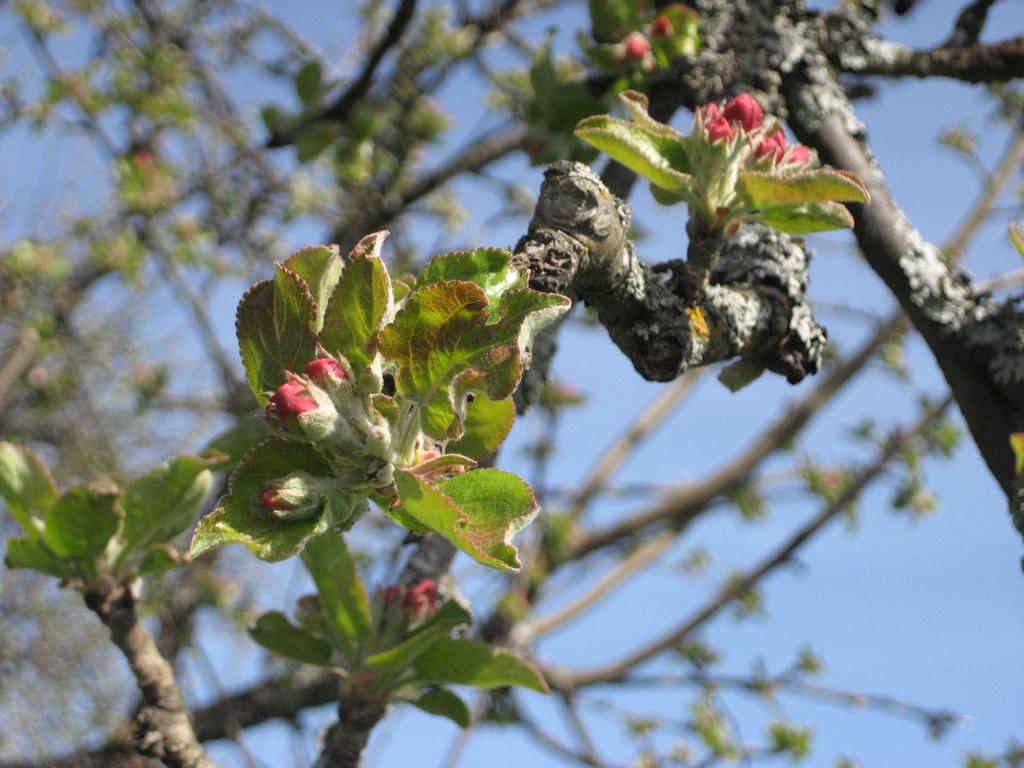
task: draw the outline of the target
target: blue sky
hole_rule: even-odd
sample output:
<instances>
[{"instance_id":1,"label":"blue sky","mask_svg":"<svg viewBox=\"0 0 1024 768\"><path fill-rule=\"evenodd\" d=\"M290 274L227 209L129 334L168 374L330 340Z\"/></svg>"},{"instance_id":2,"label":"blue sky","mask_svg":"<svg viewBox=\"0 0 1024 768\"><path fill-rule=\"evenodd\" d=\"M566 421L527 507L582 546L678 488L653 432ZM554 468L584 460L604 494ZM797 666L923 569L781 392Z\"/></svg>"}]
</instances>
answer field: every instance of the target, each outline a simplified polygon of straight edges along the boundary
<instances>
[{"instance_id":1,"label":"blue sky","mask_svg":"<svg viewBox=\"0 0 1024 768\"><path fill-rule=\"evenodd\" d=\"M919 725L870 711L850 711L783 695L786 715L815 731L815 751L807 765L828 765L844 754L871 768L955 765L969 749L1001 750L1013 736L1022 738L1020 715L1024 710L1024 576L1020 573L1021 542L1009 523L1005 501L967 437L951 462L928 465L927 478L941 505L935 514L917 523L888 509L893 485L880 483L861 501L858 527L851 533L839 520L801 552L799 568L783 568L765 582L766 618L736 623L726 611L706 629L705 638L725 653L724 671L746 673L759 658L773 671L790 664L803 646L812 646L828 665L821 684L951 709L970 717L941 742L934 742ZM905 82L882 85L880 98L857 106L896 198L929 241L940 242L952 232L979 189L967 164L935 147L941 129L961 121L981 135L980 155L991 163L1006 142L1006 128L992 121L981 89L945 82ZM657 565L571 628L542 640L537 653L544 661L579 669L618 657L687 615L711 595L713 579L681 577L677 564L693 547L704 546L715 556L712 577L757 561L818 508L813 502L784 500L772 506L769 522L749 526L727 509L708 515ZM667 484L701 477L747 444L784 404L814 386L811 380L793 388L776 377L765 377L740 393L730 394L708 375L684 406L635 454L614 482ZM605 448L664 386L642 381L601 330L570 323L561 340L556 374L588 395L588 407L567 413L558 427L561 447L548 473L560 487L580 481ZM867 415L886 426L910 421L918 394L944 395L945 387L927 348L911 338L906 358L915 383L909 388L875 364L818 417L796 448L815 459L838 461L867 455L844 435ZM841 233L812 238L811 294L834 341L848 351L873 330L864 321L826 308L835 304L886 313L893 304L886 291ZM375 734L368 753L368 768L438 765L457 731L449 723L400 707ZM6 136L0 151L11 172L2 195L10 204L27 185L43 199L58 194L32 174L47 163L46 142L63 147L59 178L84 174L66 137ZM449 246L513 244L525 229L525 221L501 220L480 231L501 204L488 185L466 179L456 185L471 214L465 229L447 240ZM460 766L562 765L512 729L482 728L470 738ZM681 209L656 208L642 184L633 194L634 218L647 234L639 253L650 262L675 257L686 247ZM291 22L329 50L342 52L353 30L351 17L331 4L260 3L279 12L287 7ZM450 149L496 122L481 106L486 91L475 78L459 77L439 97L456 124ZM932 46L945 38L961 3L933 0L908 19L885 22L881 31L913 46ZM973 275L989 276L1021 265L1005 238L1005 218L997 218L975 242L964 262ZM221 683L229 689L260 676L259 653L217 635L205 645L216 658L231 653L236 663L223 665ZM584 3L520 26L525 37L538 41L549 26L557 29L556 47L569 51L575 31L586 26ZM252 729L246 744L269 765L286 764L299 749L279 723ZM607 690L599 695L642 711L681 718L690 696L677 693L640 694ZM756 736L777 713L745 697L724 695L745 736ZM1024 5L1008 0L993 8L986 37L1001 40L1024 32ZM521 448L536 436L536 421L523 418L503 452L501 466L530 476ZM214 316L227 348L232 348L234 306L242 286L225 285L217 295ZM612 721L603 721L598 738L615 765L631 762L631 744ZM556 705L527 692L520 697L530 713L563 738L568 730ZM460 558L454 569L471 595L495 595L496 579ZM502 163L496 172L536 190L542 173L517 159ZM578 582L556 578L542 616L578 592ZM608 499L595 506L596 519L626 513L640 502ZM212 751L223 766L244 765L233 747L220 743ZM322 240L325 233L301 226L293 234L295 247ZM255 566L280 585L292 566ZM278 588L263 596L268 607L285 608ZM139 319L154 326L167 320L153 307ZM421 222L422 242L438 241L437 228ZM331 712L311 712L310 722L329 723ZM194 690L205 700L213 691L199 681ZM608 559L597 559L591 576L610 566ZM685 129L691 116L681 113L674 122ZM439 148L429 160L441 162L446 148ZM657 661L649 668L664 671L672 664Z\"/></svg>"}]
</instances>

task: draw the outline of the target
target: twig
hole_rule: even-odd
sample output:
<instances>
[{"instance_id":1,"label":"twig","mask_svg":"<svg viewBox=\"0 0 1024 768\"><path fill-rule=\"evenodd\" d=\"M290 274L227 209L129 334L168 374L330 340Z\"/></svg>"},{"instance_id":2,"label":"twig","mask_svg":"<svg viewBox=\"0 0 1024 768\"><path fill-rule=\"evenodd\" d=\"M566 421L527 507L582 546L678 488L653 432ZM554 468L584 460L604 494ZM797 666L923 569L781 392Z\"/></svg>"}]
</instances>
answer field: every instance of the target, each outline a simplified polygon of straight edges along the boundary
<instances>
[{"instance_id":1,"label":"twig","mask_svg":"<svg viewBox=\"0 0 1024 768\"><path fill-rule=\"evenodd\" d=\"M183 696L175 680L172 668L160 654L153 638L137 620L134 595L124 585L104 582L90 587L84 595L86 603L109 629L113 641L128 661L143 696L143 704L135 716L133 737L136 747L143 754L159 759L170 768L216 768L203 749L191 724Z\"/></svg>"},{"instance_id":2,"label":"twig","mask_svg":"<svg viewBox=\"0 0 1024 768\"><path fill-rule=\"evenodd\" d=\"M834 518L843 512L868 484L880 474L891 460L906 446L909 441L943 413L952 401L952 397L948 396L939 403L928 408L914 425L889 439L873 462L855 475L841 494L758 565L720 591L711 601L672 630L619 660L593 670L580 672L551 671L548 678L554 688L573 690L580 687L619 680L633 668L683 641L728 605L747 592L765 576L790 560L794 553Z\"/></svg>"}]
</instances>

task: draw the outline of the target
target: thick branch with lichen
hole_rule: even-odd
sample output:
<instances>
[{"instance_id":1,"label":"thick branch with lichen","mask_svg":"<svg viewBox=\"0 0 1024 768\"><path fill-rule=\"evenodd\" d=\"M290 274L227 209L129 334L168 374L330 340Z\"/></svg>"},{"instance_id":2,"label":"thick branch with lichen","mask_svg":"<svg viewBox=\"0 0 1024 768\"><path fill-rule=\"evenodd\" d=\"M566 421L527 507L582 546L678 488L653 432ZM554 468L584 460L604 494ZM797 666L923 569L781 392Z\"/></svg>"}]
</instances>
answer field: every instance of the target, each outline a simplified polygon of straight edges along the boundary
<instances>
[{"instance_id":1,"label":"thick branch with lichen","mask_svg":"<svg viewBox=\"0 0 1024 768\"><path fill-rule=\"evenodd\" d=\"M800 139L817 148L823 160L857 174L869 187L873 202L869 207L852 206L857 242L872 268L882 278L928 344L944 374L987 465L1008 496L1014 492L1013 458L1007 441L1010 432L1024 430L1024 313L1017 302L999 303L974 290L968 278L949 264L935 246L925 241L896 204L875 161L864 141L865 130L854 114L823 55L810 49L803 62L783 84L792 126Z\"/></svg>"},{"instance_id":2,"label":"thick branch with lichen","mask_svg":"<svg viewBox=\"0 0 1024 768\"><path fill-rule=\"evenodd\" d=\"M516 258L529 270L531 286L540 290L562 292L593 307L612 338L646 380L669 381L689 369L742 356L781 374L794 383L818 370L826 336L804 302L808 254L800 242L759 226L747 226L722 246L706 287L694 292L689 263L678 260L652 266L641 263L629 238L630 212L627 205L610 193L591 169L578 163L560 162L548 168L528 234L516 245Z\"/></svg>"}]
</instances>

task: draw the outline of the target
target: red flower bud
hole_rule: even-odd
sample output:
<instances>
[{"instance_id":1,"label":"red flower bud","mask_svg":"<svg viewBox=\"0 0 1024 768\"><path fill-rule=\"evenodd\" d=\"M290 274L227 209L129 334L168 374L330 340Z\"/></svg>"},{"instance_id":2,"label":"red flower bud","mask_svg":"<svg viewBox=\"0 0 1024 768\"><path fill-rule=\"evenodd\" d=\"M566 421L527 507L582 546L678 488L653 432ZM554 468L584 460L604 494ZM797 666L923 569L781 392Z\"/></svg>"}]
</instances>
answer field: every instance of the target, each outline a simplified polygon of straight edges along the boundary
<instances>
[{"instance_id":1,"label":"red flower bud","mask_svg":"<svg viewBox=\"0 0 1024 768\"><path fill-rule=\"evenodd\" d=\"M315 359L308 364L305 371L306 375L318 385L324 388L328 388L334 384L334 379L343 380L348 378L347 374L342 368L338 361L330 357Z\"/></svg>"},{"instance_id":2,"label":"red flower bud","mask_svg":"<svg viewBox=\"0 0 1024 768\"><path fill-rule=\"evenodd\" d=\"M719 106L715 103L711 103L699 109L704 123L706 125L719 116Z\"/></svg>"},{"instance_id":3,"label":"red flower bud","mask_svg":"<svg viewBox=\"0 0 1024 768\"><path fill-rule=\"evenodd\" d=\"M672 35L674 30L673 26L669 18L664 15L659 15L651 22L650 29L650 34L653 39L658 40Z\"/></svg>"},{"instance_id":4,"label":"red flower bud","mask_svg":"<svg viewBox=\"0 0 1024 768\"><path fill-rule=\"evenodd\" d=\"M733 130L731 124L727 121L725 117L719 116L710 121L706 126L706 130L709 140L713 143L723 139L727 141L733 137Z\"/></svg>"},{"instance_id":5,"label":"red flower bud","mask_svg":"<svg viewBox=\"0 0 1024 768\"><path fill-rule=\"evenodd\" d=\"M298 505L289 502L280 496L281 487L276 485L272 484L266 487L260 492L259 497L261 501L267 509L274 511L292 511L298 509Z\"/></svg>"},{"instance_id":6,"label":"red flower bud","mask_svg":"<svg viewBox=\"0 0 1024 768\"><path fill-rule=\"evenodd\" d=\"M755 151L755 155L758 160L766 157L770 157L774 163L780 162L786 150L787 145L784 133L780 130L773 133L761 141L758 145Z\"/></svg>"},{"instance_id":7,"label":"red flower bud","mask_svg":"<svg viewBox=\"0 0 1024 768\"><path fill-rule=\"evenodd\" d=\"M385 591L383 597L385 604L390 604L398 601L401 594L400 588L396 586L390 586Z\"/></svg>"},{"instance_id":8,"label":"red flower bud","mask_svg":"<svg viewBox=\"0 0 1024 768\"><path fill-rule=\"evenodd\" d=\"M786 164L797 165L803 165L809 163L810 157L807 147L801 145L792 148Z\"/></svg>"},{"instance_id":9,"label":"red flower bud","mask_svg":"<svg viewBox=\"0 0 1024 768\"><path fill-rule=\"evenodd\" d=\"M725 118L731 122L738 123L748 132L752 131L761 126L763 115L761 107L752 97L745 93L734 98L725 108L723 114Z\"/></svg>"},{"instance_id":10,"label":"red flower bud","mask_svg":"<svg viewBox=\"0 0 1024 768\"><path fill-rule=\"evenodd\" d=\"M637 61L643 61L650 51L650 45L644 36L639 33L631 33L625 40L625 57L630 60Z\"/></svg>"},{"instance_id":11,"label":"red flower bud","mask_svg":"<svg viewBox=\"0 0 1024 768\"><path fill-rule=\"evenodd\" d=\"M403 610L407 612L411 621L415 622L423 618L433 616L437 610L437 592L435 582L428 579L407 587L402 603Z\"/></svg>"},{"instance_id":12,"label":"red flower bud","mask_svg":"<svg viewBox=\"0 0 1024 768\"><path fill-rule=\"evenodd\" d=\"M280 386L270 399L266 411L267 417L276 421L283 426L296 421L301 414L317 409L318 405L310 396L302 382L291 380Z\"/></svg>"}]
</instances>

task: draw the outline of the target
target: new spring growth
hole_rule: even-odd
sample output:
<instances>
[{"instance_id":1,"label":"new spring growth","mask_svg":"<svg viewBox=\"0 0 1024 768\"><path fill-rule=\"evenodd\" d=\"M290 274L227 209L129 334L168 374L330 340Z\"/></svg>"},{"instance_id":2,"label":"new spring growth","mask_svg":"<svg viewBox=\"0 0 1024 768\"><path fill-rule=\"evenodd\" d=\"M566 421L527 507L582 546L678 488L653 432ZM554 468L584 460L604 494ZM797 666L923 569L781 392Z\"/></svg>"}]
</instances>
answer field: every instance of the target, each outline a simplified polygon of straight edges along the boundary
<instances>
[{"instance_id":1,"label":"new spring growth","mask_svg":"<svg viewBox=\"0 0 1024 768\"><path fill-rule=\"evenodd\" d=\"M417 625L434 616L438 609L438 594L435 581L427 579L416 583L402 587L392 586L386 589L383 596L383 608L385 615L396 613L410 626Z\"/></svg>"}]
</instances>

